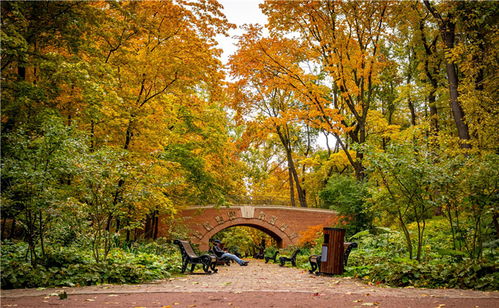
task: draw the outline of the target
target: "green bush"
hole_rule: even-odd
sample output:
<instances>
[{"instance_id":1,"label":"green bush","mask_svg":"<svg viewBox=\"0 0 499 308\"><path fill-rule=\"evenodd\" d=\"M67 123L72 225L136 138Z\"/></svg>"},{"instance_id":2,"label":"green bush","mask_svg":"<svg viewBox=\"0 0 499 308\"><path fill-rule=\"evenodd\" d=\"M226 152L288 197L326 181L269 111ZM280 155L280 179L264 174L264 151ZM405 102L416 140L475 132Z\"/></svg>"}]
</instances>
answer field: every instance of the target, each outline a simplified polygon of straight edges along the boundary
<instances>
[{"instance_id":1,"label":"green bush","mask_svg":"<svg viewBox=\"0 0 499 308\"><path fill-rule=\"evenodd\" d=\"M497 265L492 263L474 263L470 261L455 263L450 263L445 258L436 262L430 262L418 263L408 259L386 260L382 263L372 263L368 265L349 267L348 274L371 282L376 284L383 283L393 286L400 287L412 286L416 287L445 288L457 288L487 290L499 290L499 273L497 270Z\"/></svg>"},{"instance_id":2,"label":"green bush","mask_svg":"<svg viewBox=\"0 0 499 308\"><path fill-rule=\"evenodd\" d=\"M26 258L27 245L23 243L4 243L2 247L2 268L1 287L5 289L12 288L59 286L79 286L106 283L138 283L170 277L172 273L179 273L181 266L181 256L176 250L172 251L171 247L160 249L154 244L137 245L135 253L116 248L111 251L108 259L104 262L97 263L90 257L92 252L74 247L60 247L56 250L50 250L43 264L33 267ZM168 251L168 254L157 254L152 251Z\"/></svg>"},{"instance_id":3,"label":"green bush","mask_svg":"<svg viewBox=\"0 0 499 308\"><path fill-rule=\"evenodd\" d=\"M499 276L496 263L491 259L484 259L479 262L474 262L461 252L450 249L440 241L447 231L440 229L442 222L439 218L428 222L428 232L433 235L425 244L425 254L421 262L407 258L402 236L399 232L395 232L385 228L377 230L384 232L375 235L366 231L355 235L350 239L359 243L359 248L352 250L349 259L349 265L346 269L346 275L360 278L375 284L384 283L392 286L403 287L408 286L438 288L458 288L488 290L499 290Z\"/></svg>"},{"instance_id":4,"label":"green bush","mask_svg":"<svg viewBox=\"0 0 499 308\"><path fill-rule=\"evenodd\" d=\"M335 175L329 179L328 183L319 194L320 200L321 198L322 207L335 210L342 216L347 217L342 220L347 224L342 227L347 229L347 235L351 235L363 230L371 228L373 219L373 214L366 200L369 195L367 187L365 183L360 183L353 177L342 175Z\"/></svg>"}]
</instances>

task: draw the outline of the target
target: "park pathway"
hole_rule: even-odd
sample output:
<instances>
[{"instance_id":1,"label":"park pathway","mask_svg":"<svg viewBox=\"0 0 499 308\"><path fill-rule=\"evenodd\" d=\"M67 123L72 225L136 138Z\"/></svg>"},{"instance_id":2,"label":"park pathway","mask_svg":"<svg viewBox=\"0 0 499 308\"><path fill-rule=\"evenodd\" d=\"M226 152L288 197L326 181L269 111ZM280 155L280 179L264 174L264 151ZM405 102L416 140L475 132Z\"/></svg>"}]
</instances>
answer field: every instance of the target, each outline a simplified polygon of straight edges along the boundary
<instances>
[{"instance_id":1,"label":"park pathway","mask_svg":"<svg viewBox=\"0 0 499 308\"><path fill-rule=\"evenodd\" d=\"M247 268L236 265L219 267L219 273L207 275L200 272L190 275L182 276L140 285L105 285L85 287L65 288L1 290L1 307L161 307L175 308L212 307L249 307L254 308L269 307L424 307L447 308L451 307L462 308L466 307L499 308L499 292L482 292L469 290L394 288L379 286L371 286L355 279L311 275L307 271L294 268L280 267L275 264L266 264L262 261L252 260ZM65 291L69 298L61 300L57 295Z\"/></svg>"}]
</instances>

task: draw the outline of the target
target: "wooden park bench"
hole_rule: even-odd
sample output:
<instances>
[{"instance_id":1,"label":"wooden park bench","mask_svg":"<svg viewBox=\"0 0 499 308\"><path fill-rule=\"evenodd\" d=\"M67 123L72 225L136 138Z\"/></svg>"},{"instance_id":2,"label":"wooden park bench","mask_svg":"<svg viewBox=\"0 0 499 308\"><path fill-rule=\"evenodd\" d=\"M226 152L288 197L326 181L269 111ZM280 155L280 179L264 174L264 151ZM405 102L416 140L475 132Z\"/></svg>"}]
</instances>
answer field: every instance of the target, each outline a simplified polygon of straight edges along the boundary
<instances>
[{"instance_id":1,"label":"wooden park bench","mask_svg":"<svg viewBox=\"0 0 499 308\"><path fill-rule=\"evenodd\" d=\"M286 262L291 262L292 266L296 266L296 257L297 255L300 251L300 249L296 249L298 250L295 250L291 256L292 257L281 257L279 258L280 264L280 266L284 266Z\"/></svg>"},{"instance_id":2,"label":"wooden park bench","mask_svg":"<svg viewBox=\"0 0 499 308\"><path fill-rule=\"evenodd\" d=\"M352 249L358 247L358 244L355 242L345 242L344 245L344 266L346 266L348 261L349 256ZM309 257L309 261L311 266L311 270L309 270L310 273L314 273L315 271L319 269L321 260L321 255L312 255Z\"/></svg>"},{"instance_id":3,"label":"wooden park bench","mask_svg":"<svg viewBox=\"0 0 499 308\"><path fill-rule=\"evenodd\" d=\"M264 257L265 261L265 263L267 263L271 260L273 260L274 264L275 263L278 261L276 260L278 253L279 255L279 251L277 249L274 254L271 256L266 256Z\"/></svg>"},{"instance_id":4,"label":"wooden park bench","mask_svg":"<svg viewBox=\"0 0 499 308\"><path fill-rule=\"evenodd\" d=\"M181 272L184 273L187 268L188 264L191 264L191 270L190 268L191 274L194 270L196 264L201 264L203 269L205 273L217 272L216 265L217 265L216 260L216 256L214 255L206 254L199 256L195 253L191 245L188 241L180 240L177 239L173 242L178 245L182 256L182 268Z\"/></svg>"}]
</instances>

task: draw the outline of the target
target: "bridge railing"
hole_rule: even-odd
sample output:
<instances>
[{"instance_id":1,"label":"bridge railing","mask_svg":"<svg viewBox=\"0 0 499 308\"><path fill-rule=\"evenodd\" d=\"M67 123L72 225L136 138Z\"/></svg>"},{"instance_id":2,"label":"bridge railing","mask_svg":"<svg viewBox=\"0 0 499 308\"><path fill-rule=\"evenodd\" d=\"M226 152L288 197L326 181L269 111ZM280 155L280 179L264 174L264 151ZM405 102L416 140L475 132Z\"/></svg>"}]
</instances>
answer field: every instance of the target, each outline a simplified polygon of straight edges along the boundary
<instances>
[{"instance_id":1,"label":"bridge railing","mask_svg":"<svg viewBox=\"0 0 499 308\"><path fill-rule=\"evenodd\" d=\"M286 206L291 206L291 202L289 198L281 198L261 196L254 197L246 196L236 196L232 195L227 198L230 203L237 204L260 205Z\"/></svg>"}]
</instances>

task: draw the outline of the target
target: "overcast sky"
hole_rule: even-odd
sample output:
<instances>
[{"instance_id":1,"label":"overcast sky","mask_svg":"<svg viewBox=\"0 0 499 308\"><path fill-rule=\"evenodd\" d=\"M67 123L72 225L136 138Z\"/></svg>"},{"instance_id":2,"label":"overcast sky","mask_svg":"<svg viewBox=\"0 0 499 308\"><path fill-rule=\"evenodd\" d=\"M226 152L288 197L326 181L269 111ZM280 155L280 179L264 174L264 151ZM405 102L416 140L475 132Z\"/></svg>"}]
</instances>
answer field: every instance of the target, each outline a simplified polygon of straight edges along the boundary
<instances>
[{"instance_id":1,"label":"overcast sky","mask_svg":"<svg viewBox=\"0 0 499 308\"><path fill-rule=\"evenodd\" d=\"M256 24L265 25L267 22L267 18L261 11L258 5L265 0L218 0L224 7L223 11L229 22L235 24L238 28L230 31L230 37L217 36L217 39L223 51L222 60L224 64L227 64L228 57L236 51L236 40L231 37L241 35L243 32L239 27L245 24ZM319 147L326 149L326 139L323 134L320 134L317 141ZM334 148L334 142L330 141L330 142Z\"/></svg>"},{"instance_id":2,"label":"overcast sky","mask_svg":"<svg viewBox=\"0 0 499 308\"><path fill-rule=\"evenodd\" d=\"M258 6L264 0L218 0L224 7L223 11L229 22L234 24L239 28L229 31L231 37L218 36L217 36L220 46L223 50L222 60L224 64L226 64L229 56L236 51L236 45L235 47L236 40L232 38L233 36L242 34L243 32L239 27L245 24L253 24L257 23L262 25L266 24L267 20L266 16L261 12Z\"/></svg>"}]
</instances>

